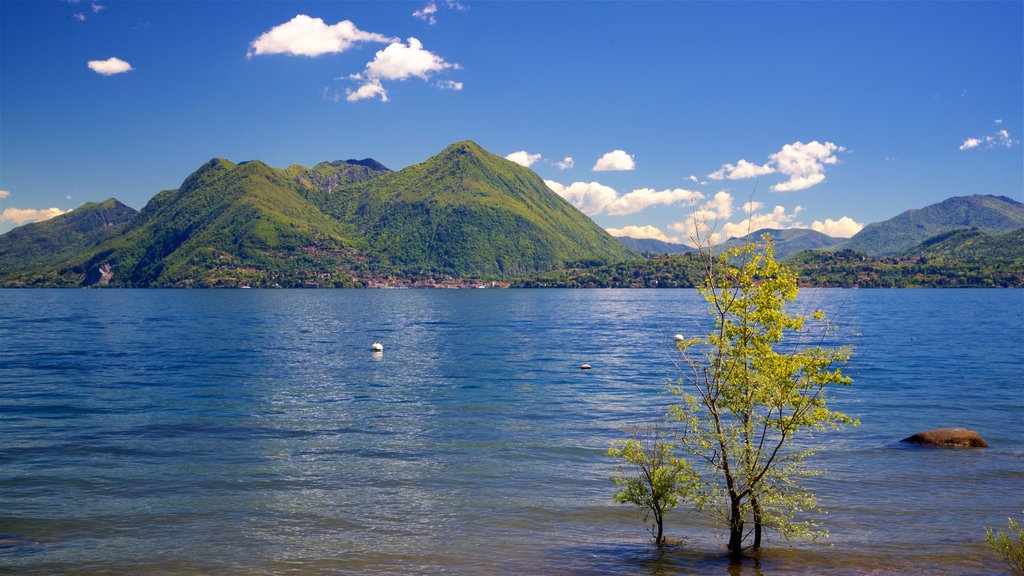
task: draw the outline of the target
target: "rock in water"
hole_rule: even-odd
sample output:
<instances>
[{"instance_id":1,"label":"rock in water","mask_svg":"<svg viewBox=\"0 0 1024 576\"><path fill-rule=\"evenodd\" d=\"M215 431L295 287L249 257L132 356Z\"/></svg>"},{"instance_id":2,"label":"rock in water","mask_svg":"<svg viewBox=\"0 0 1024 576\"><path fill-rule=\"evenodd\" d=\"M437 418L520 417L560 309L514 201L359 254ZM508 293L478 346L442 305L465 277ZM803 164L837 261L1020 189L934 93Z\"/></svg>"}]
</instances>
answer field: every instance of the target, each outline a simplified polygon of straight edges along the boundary
<instances>
[{"instance_id":1,"label":"rock in water","mask_svg":"<svg viewBox=\"0 0 1024 576\"><path fill-rule=\"evenodd\" d=\"M905 438L901 442L930 446L954 447L988 448L988 444L978 433L970 429L958 428L942 428L921 432Z\"/></svg>"}]
</instances>

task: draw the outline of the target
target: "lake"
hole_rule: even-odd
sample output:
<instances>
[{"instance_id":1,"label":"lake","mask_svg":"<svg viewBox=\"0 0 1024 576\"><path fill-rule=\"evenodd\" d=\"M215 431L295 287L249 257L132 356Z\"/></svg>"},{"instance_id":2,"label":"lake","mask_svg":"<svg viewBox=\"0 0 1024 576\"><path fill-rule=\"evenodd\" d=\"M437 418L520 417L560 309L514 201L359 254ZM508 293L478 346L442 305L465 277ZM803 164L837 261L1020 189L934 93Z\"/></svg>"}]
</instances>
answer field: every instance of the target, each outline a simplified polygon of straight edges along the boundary
<instances>
[{"instance_id":1,"label":"lake","mask_svg":"<svg viewBox=\"0 0 1024 576\"><path fill-rule=\"evenodd\" d=\"M2 290L0 299L0 573L236 574L993 574L1007 568L984 541L985 526L1003 527L1024 508L1024 301L1022 290L803 290L798 305L819 306L838 316L838 341L857 346L848 370L855 383L835 394L834 406L862 420L860 426L818 436L824 450L811 461L826 473L809 484L829 514L822 520L832 535L822 543L786 542L771 534L761 560L729 565L721 532L684 507L667 516L667 534L683 543L659 553L634 508L613 503L613 462L603 454L626 427L658 417L672 399L663 391L677 375L672 334L690 333L706 318L704 303L693 290L276 290ZM920 430L950 426L973 427L992 445L979 450L910 448L897 441ZM384 343L382 355L369 352L372 341Z\"/></svg>"}]
</instances>

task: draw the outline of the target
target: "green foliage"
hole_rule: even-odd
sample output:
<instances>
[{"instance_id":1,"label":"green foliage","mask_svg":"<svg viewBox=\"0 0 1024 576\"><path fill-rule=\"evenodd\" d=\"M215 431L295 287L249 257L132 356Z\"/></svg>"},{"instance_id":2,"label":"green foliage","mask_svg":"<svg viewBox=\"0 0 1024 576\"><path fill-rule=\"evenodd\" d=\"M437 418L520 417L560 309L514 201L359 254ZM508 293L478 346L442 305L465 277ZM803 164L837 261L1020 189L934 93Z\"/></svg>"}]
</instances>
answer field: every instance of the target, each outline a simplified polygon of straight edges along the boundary
<instances>
[{"instance_id":1,"label":"green foliage","mask_svg":"<svg viewBox=\"0 0 1024 576\"><path fill-rule=\"evenodd\" d=\"M690 495L696 485L690 463L673 455L673 444L667 441L664 433L658 426L632 429L630 439L615 442L607 454L623 461L616 468L618 475L611 479L622 489L615 496L615 502L635 504L642 509L645 522L653 516L654 522L651 532L659 546L665 543L663 527L665 514L675 508L680 498Z\"/></svg>"},{"instance_id":2,"label":"green foliage","mask_svg":"<svg viewBox=\"0 0 1024 576\"><path fill-rule=\"evenodd\" d=\"M669 414L684 427L679 440L690 455L704 464L694 502L726 526L730 534L728 549L736 557L744 550L745 523L754 522L754 549L760 548L762 528L774 528L786 538L816 539L821 533L812 519L800 519L803 512L816 510L815 498L799 484L801 479L814 474L804 463L813 450L796 448L795 439L856 422L844 413L828 409L828 389L852 382L834 365L845 363L851 355L850 347L828 348L819 345L829 327L821 310L809 317L790 314L784 307L796 298L798 291L795 273L775 260L772 243L766 235L762 244L734 248L718 256L705 255L705 277L698 289L706 300L715 326L705 334L676 343L684 362L684 377L670 390L682 399ZM818 325L818 344L810 343L811 323Z\"/></svg>"},{"instance_id":3,"label":"green foliage","mask_svg":"<svg viewBox=\"0 0 1024 576\"><path fill-rule=\"evenodd\" d=\"M1015 574L1024 574L1024 527L1020 526L1016 520L1009 518L1008 532L1001 530L997 532L992 528L986 528L986 539L989 544L1006 562Z\"/></svg>"}]
</instances>

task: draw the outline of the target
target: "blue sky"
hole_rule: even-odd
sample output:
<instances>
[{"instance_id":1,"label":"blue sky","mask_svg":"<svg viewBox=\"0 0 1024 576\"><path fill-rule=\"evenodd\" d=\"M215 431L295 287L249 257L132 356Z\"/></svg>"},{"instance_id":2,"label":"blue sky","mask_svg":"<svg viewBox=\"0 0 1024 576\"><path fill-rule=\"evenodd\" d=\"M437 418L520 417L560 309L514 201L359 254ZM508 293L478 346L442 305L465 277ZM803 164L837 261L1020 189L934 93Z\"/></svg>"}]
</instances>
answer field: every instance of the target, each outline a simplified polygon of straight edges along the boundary
<instances>
[{"instance_id":1,"label":"blue sky","mask_svg":"<svg viewBox=\"0 0 1024 576\"><path fill-rule=\"evenodd\" d=\"M686 240L694 212L715 222L722 237L764 227L812 227L836 235L850 235L860 226L961 194L998 194L1024 201L1024 159L1019 141L1024 130L1024 2L758 2L372 2L4 2L0 8L0 230L112 196L138 209L160 190L174 187L210 157L263 160L274 167L371 156L394 170L423 160L455 141L472 139L491 151L532 166L553 188L613 232Z\"/></svg>"}]
</instances>

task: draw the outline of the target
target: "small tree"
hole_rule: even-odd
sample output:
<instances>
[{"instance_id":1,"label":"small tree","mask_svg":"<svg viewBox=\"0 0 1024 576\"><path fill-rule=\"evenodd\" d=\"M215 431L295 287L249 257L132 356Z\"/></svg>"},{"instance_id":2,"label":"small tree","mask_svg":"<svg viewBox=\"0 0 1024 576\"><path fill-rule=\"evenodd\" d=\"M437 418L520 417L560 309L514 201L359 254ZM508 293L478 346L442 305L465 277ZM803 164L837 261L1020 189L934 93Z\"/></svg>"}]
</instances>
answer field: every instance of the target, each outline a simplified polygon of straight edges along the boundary
<instances>
[{"instance_id":1,"label":"small tree","mask_svg":"<svg viewBox=\"0 0 1024 576\"><path fill-rule=\"evenodd\" d=\"M1008 518L1009 524L1008 533L1003 531L995 532L993 528L986 528L986 539L992 548L996 550L1007 563L1015 574L1024 574L1024 527L1020 527L1013 518ZM1016 541L1012 538L1016 536Z\"/></svg>"},{"instance_id":2,"label":"small tree","mask_svg":"<svg viewBox=\"0 0 1024 576\"><path fill-rule=\"evenodd\" d=\"M690 465L673 454L674 445L667 441L664 432L657 426L633 428L630 439L616 442L608 452L609 456L620 458L625 464L616 465L617 476L611 479L622 489L614 496L617 503L632 503L642 508L645 522L653 515L654 521L651 532L658 546L665 544L664 529L664 516L677 505L680 497L690 494L694 487L694 477Z\"/></svg>"},{"instance_id":3,"label":"small tree","mask_svg":"<svg viewBox=\"0 0 1024 576\"><path fill-rule=\"evenodd\" d=\"M744 531L748 522L753 523L753 549L760 549L763 527L774 528L786 537L816 538L821 534L812 520L797 521L797 514L815 508L815 497L800 485L800 480L815 473L804 464L812 449L797 449L793 443L797 436L857 422L827 407L827 389L852 382L832 365L845 363L851 355L850 347L826 348L821 345L829 326L822 311L815 311L812 318L823 325L816 345L807 345L806 316L790 315L783 307L797 297L798 289L795 274L775 260L773 242L765 235L762 243L732 249L718 256L703 252L706 268L699 290L708 303L715 328L704 335L676 342L682 357L683 378L670 390L683 400L671 408L670 415L684 426L679 440L690 455L705 463L693 498L697 505L723 522L729 531L728 550L733 557L741 556L748 533Z\"/></svg>"}]
</instances>

